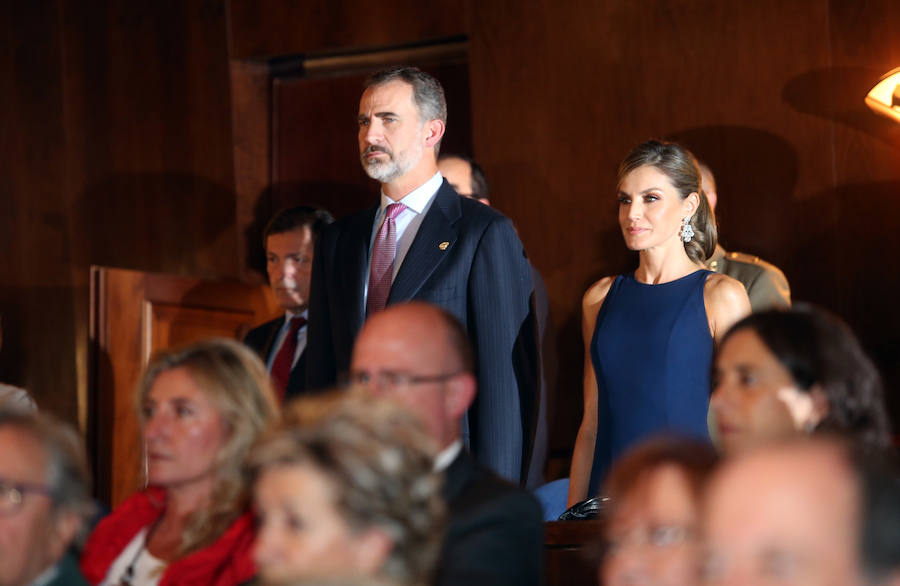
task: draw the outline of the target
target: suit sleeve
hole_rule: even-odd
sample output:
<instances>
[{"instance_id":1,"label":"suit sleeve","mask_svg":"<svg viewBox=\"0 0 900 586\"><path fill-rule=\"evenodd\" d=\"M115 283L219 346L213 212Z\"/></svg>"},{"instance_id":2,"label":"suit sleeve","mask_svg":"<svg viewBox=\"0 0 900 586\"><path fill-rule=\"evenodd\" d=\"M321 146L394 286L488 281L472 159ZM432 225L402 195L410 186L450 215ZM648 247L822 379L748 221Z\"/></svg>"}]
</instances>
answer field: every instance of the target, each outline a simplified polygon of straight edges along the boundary
<instances>
[{"instance_id":1,"label":"suit sleeve","mask_svg":"<svg viewBox=\"0 0 900 586\"><path fill-rule=\"evenodd\" d=\"M335 385L337 376L336 362L332 335L331 312L331 301L329 293L329 270L334 257L334 231L326 229L320 236L316 243L311 280L307 333L306 360L306 389L315 391Z\"/></svg>"},{"instance_id":2,"label":"suit sleeve","mask_svg":"<svg viewBox=\"0 0 900 586\"><path fill-rule=\"evenodd\" d=\"M472 451L478 461L515 484L520 484L527 465L533 437L538 380L537 337L532 297L533 289L529 264L522 245L510 221L499 217L487 227L475 253L468 286L468 330L475 347L479 388L469 419L469 427L472 433Z\"/></svg>"}]
</instances>

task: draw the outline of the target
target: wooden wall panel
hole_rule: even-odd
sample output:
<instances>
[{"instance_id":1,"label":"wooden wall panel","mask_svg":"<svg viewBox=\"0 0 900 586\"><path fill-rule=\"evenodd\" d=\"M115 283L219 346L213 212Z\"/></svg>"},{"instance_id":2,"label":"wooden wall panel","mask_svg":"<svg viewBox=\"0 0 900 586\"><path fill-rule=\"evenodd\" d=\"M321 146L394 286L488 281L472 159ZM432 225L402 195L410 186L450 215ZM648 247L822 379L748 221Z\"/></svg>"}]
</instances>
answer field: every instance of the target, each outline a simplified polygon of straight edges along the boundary
<instances>
[{"instance_id":1,"label":"wooden wall panel","mask_svg":"<svg viewBox=\"0 0 900 586\"><path fill-rule=\"evenodd\" d=\"M227 49L224 0L156 3L109 0L90 3L59 1L11 3L4 10L0 48L0 76L4 81L2 120L4 153L0 223L5 258L0 268L0 312L4 317L5 344L0 357L0 378L30 388L41 406L72 420L86 421L87 328L89 267L92 263L181 274L228 275L237 274Z\"/></svg>"},{"instance_id":2,"label":"wooden wall panel","mask_svg":"<svg viewBox=\"0 0 900 586\"><path fill-rule=\"evenodd\" d=\"M5 6L0 32L0 75L4 91L0 91L0 235L0 312L3 320L3 347L0 353L0 380L30 388L41 406L51 406L63 414L77 414L75 389L76 369L74 360L75 318L70 272L73 238L67 229L65 187L66 132L64 124L64 104L60 77L63 49L58 31L61 2L14 2Z\"/></svg>"},{"instance_id":3,"label":"wooden wall panel","mask_svg":"<svg viewBox=\"0 0 900 586\"><path fill-rule=\"evenodd\" d=\"M376 47L401 44L454 36L466 32L470 3L456 0L436 0L424 3L419 0L386 0L376 5L358 0L228 0L232 58L241 59L302 53L344 52L357 49L368 50Z\"/></svg>"}]
</instances>

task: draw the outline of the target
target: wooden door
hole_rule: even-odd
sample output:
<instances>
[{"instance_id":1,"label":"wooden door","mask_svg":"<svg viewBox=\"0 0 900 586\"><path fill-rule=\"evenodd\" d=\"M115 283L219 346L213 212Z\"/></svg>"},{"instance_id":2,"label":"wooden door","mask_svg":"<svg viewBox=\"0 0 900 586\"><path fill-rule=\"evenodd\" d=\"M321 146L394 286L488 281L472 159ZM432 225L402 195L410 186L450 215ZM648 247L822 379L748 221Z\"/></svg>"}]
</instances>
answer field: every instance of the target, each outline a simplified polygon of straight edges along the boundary
<instances>
[{"instance_id":1,"label":"wooden door","mask_svg":"<svg viewBox=\"0 0 900 586\"><path fill-rule=\"evenodd\" d=\"M218 281L102 267L91 267L90 366L88 440L94 468L97 494L102 501L114 506L143 485L144 457L139 435L135 389L142 371L155 351L211 337L242 338L249 328L276 316L280 309L266 286L251 286L235 281Z\"/></svg>"}]
</instances>

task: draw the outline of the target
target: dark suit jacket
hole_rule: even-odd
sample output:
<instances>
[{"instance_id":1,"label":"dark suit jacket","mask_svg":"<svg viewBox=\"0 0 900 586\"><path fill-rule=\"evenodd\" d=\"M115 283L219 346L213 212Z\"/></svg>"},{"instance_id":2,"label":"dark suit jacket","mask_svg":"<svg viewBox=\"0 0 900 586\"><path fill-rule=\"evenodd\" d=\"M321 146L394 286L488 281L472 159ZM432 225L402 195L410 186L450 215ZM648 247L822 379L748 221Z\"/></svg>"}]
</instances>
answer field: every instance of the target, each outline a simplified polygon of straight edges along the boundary
<instances>
[{"instance_id":1,"label":"dark suit jacket","mask_svg":"<svg viewBox=\"0 0 900 586\"><path fill-rule=\"evenodd\" d=\"M281 317L263 324L249 331L244 339L243 343L256 351L265 364L268 359L269 355L276 340L278 332L283 325L286 317L282 315ZM305 349L293 367L288 382L285 395L285 401L302 393L306 387L306 359L307 353Z\"/></svg>"},{"instance_id":2,"label":"dark suit jacket","mask_svg":"<svg viewBox=\"0 0 900 586\"><path fill-rule=\"evenodd\" d=\"M533 437L538 378L536 328L531 300L532 286L529 263L511 222L496 210L460 196L444 181L426 214L393 283L387 304L418 300L438 305L457 317L466 328L475 351L479 392L463 426L464 437L478 461L518 484L523 479ZM314 258L309 315L307 388L316 389L332 385L339 373L349 368L354 340L365 319L364 285L367 274L370 242L377 206L329 225L319 237Z\"/></svg>"},{"instance_id":3,"label":"dark suit jacket","mask_svg":"<svg viewBox=\"0 0 900 586\"><path fill-rule=\"evenodd\" d=\"M529 492L509 484L475 462L464 450L453 462L446 472L444 494L448 507L448 524L435 582L439 586L532 586L542 582L544 529L540 505Z\"/></svg>"},{"instance_id":4,"label":"dark suit jacket","mask_svg":"<svg viewBox=\"0 0 900 586\"><path fill-rule=\"evenodd\" d=\"M57 566L57 575L45 586L88 586L88 582L84 578L79 569L77 561L73 553L67 553L60 561Z\"/></svg>"}]
</instances>

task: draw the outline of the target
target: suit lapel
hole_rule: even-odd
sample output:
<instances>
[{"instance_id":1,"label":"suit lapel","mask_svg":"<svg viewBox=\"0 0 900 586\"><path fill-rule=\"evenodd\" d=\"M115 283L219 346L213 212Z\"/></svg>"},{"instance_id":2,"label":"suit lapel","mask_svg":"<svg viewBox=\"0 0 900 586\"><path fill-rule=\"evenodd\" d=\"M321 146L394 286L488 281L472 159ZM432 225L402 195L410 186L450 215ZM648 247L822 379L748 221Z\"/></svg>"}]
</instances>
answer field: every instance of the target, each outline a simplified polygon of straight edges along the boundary
<instances>
[{"instance_id":1,"label":"suit lapel","mask_svg":"<svg viewBox=\"0 0 900 586\"><path fill-rule=\"evenodd\" d=\"M261 353L264 362L268 362L269 355L276 340L279 331L285 322L286 316L283 314L281 318L273 321L268 331L267 339Z\"/></svg>"},{"instance_id":2,"label":"suit lapel","mask_svg":"<svg viewBox=\"0 0 900 586\"><path fill-rule=\"evenodd\" d=\"M353 335L361 329L365 316L364 289L368 264L369 250L373 224L379 207L376 205L365 213L359 215L354 218L354 222L344 233L344 238L341 244L342 249L339 257L341 266L337 268L341 276L342 290L345 296L342 303L337 306L348 308L346 319Z\"/></svg>"},{"instance_id":3,"label":"suit lapel","mask_svg":"<svg viewBox=\"0 0 900 586\"><path fill-rule=\"evenodd\" d=\"M301 394L305 387L306 357L306 351L304 350L299 357L296 364L292 367L284 399L287 401L288 399Z\"/></svg>"},{"instance_id":4,"label":"suit lapel","mask_svg":"<svg viewBox=\"0 0 900 586\"><path fill-rule=\"evenodd\" d=\"M454 502L459 496L470 481L475 470L475 463L472 457L463 448L447 469L445 475L443 494L445 500L449 503Z\"/></svg>"},{"instance_id":5,"label":"suit lapel","mask_svg":"<svg viewBox=\"0 0 900 586\"><path fill-rule=\"evenodd\" d=\"M449 254L456 242L458 234L454 226L461 215L459 196L445 180L439 189L431 206L423 220L392 285L388 300L388 304L410 300Z\"/></svg>"}]
</instances>

